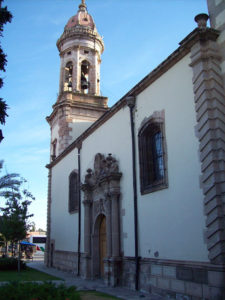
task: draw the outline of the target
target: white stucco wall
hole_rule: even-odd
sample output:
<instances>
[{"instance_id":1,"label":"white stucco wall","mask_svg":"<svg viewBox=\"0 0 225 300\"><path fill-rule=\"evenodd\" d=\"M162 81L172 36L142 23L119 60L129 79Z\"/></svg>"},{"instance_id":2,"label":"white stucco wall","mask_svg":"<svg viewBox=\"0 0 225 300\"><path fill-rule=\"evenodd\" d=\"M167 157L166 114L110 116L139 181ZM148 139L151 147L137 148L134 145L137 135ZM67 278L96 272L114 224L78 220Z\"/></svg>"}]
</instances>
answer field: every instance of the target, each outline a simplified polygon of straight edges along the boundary
<instances>
[{"instance_id":1,"label":"white stucco wall","mask_svg":"<svg viewBox=\"0 0 225 300\"><path fill-rule=\"evenodd\" d=\"M134 248L133 205L132 178L132 168L131 145L130 120L129 113L129 109L126 107L120 110L88 137L84 141L82 146L81 155L82 181L84 181L84 177L87 169L94 167L94 158L97 153L106 154L111 153L118 160L120 172L122 172L121 185L121 209L125 209L125 214L121 218L121 226L122 238L122 250L129 256L134 256ZM84 215L83 207L82 210L82 227L83 225ZM82 236L82 248L83 246L83 234ZM83 232L83 226L81 231Z\"/></svg>"},{"instance_id":2,"label":"white stucco wall","mask_svg":"<svg viewBox=\"0 0 225 300\"><path fill-rule=\"evenodd\" d=\"M154 253L158 252L160 259L199 261L208 261L208 254L204 238L205 219L203 211L203 195L199 185L200 165L198 154L198 141L196 137L194 128L196 124L192 80L192 71L189 65L189 57L186 56L157 80L137 96L135 115L135 128L137 137L142 121L150 116L156 111L165 111L165 130L168 158L168 166L169 188L144 195L140 195L138 143L136 138L137 156L137 174L139 231L139 253L140 257L155 258ZM95 155L99 153L106 154L111 153L118 161L121 174L121 212L121 246L124 256L134 256L134 229L131 140L129 108L124 107L103 124L83 141L81 152L81 179L83 183L87 168L93 168ZM55 242L56 250L77 251L77 214L69 215L68 210L68 178L71 171L77 168L77 151L73 150L53 168L52 181L52 231L51 235ZM84 208L82 204L81 209L81 251L83 251L84 239Z\"/></svg>"},{"instance_id":3,"label":"white stucco wall","mask_svg":"<svg viewBox=\"0 0 225 300\"><path fill-rule=\"evenodd\" d=\"M199 185L200 165L198 154L198 141L195 135L195 131L194 127L196 124L194 102L194 97L192 85L192 71L189 65L189 56L186 56L172 68L146 89L137 97L136 112L135 116L136 122L136 137L144 118L150 116L156 111L165 110L165 130L168 158L168 168L169 188L144 195L140 195L139 172L139 164L137 165L138 175L138 196L140 256L155 258L154 253L158 251L158 258L167 259L203 261L208 261L206 244L204 242L204 238L205 218L203 212L203 195ZM138 151L137 153L137 162L139 162Z\"/></svg>"},{"instance_id":4,"label":"white stucco wall","mask_svg":"<svg viewBox=\"0 0 225 300\"><path fill-rule=\"evenodd\" d=\"M52 197L51 210L51 239L55 239L55 250L68 251L77 251L78 213L69 214L68 210L69 188L69 176L72 171L78 169L78 160L77 149L74 149L64 158L56 165L52 169L52 186L51 193Z\"/></svg>"},{"instance_id":5,"label":"white stucco wall","mask_svg":"<svg viewBox=\"0 0 225 300\"><path fill-rule=\"evenodd\" d=\"M70 131L70 136L72 137L72 141L73 141L79 137L85 130L93 124L93 122L88 122L83 120L79 120L75 119L74 122L69 124L69 127L72 128L72 131Z\"/></svg>"}]
</instances>

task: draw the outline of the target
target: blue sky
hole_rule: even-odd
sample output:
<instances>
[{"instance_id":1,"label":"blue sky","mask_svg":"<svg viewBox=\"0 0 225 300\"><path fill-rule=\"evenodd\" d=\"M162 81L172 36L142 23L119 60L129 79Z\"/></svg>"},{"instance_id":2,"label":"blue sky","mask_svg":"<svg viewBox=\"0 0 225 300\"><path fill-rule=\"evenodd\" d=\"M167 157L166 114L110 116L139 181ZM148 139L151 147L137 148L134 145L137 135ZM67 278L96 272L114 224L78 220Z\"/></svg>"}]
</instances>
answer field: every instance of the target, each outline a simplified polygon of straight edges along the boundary
<instances>
[{"instance_id":1,"label":"blue sky","mask_svg":"<svg viewBox=\"0 0 225 300\"><path fill-rule=\"evenodd\" d=\"M28 188L36 198L30 209L34 215L33 220L38 227L45 228L46 224L47 200L47 171L45 166L49 161L50 129L44 118L51 113L52 105L55 103L58 91L60 58L55 43L62 33L65 25L70 17L76 14L80 0L4 0L3 5L7 5L13 16L12 23L5 26L2 42L3 49L7 55L8 63L6 71L3 75L4 79L4 86L0 91L10 108L8 112L9 116L3 129L5 138L0 145L0 159L5 160L5 171L19 173L28 180ZM99 33L104 37L105 51L102 57L101 76L101 91L103 96L109 96L109 107L118 100L138 82L176 49L180 41L197 26L193 19L198 13L207 12L206 0L86 0L89 13L93 16Z\"/></svg>"}]
</instances>

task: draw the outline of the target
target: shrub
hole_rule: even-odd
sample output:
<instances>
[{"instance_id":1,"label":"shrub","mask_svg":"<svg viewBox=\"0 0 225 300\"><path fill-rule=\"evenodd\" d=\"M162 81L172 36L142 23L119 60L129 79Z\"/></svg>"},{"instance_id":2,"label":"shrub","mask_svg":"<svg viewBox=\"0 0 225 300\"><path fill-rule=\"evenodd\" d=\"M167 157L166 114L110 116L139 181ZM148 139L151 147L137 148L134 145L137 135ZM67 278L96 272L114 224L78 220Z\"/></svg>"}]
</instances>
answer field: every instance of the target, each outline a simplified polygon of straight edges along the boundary
<instances>
[{"instance_id":1,"label":"shrub","mask_svg":"<svg viewBox=\"0 0 225 300\"><path fill-rule=\"evenodd\" d=\"M0 271L17 270L18 266L18 260L17 258L9 257L11 258L6 257L4 258L0 258ZM26 265L24 261L23 261L20 262L21 270L23 269L26 269Z\"/></svg>"},{"instance_id":2,"label":"shrub","mask_svg":"<svg viewBox=\"0 0 225 300\"><path fill-rule=\"evenodd\" d=\"M63 285L56 287L56 285L52 283L48 282L40 284L36 283L21 283L16 282L6 285L0 286L0 300L37 300L80 300L79 294L73 286L68 288Z\"/></svg>"}]
</instances>

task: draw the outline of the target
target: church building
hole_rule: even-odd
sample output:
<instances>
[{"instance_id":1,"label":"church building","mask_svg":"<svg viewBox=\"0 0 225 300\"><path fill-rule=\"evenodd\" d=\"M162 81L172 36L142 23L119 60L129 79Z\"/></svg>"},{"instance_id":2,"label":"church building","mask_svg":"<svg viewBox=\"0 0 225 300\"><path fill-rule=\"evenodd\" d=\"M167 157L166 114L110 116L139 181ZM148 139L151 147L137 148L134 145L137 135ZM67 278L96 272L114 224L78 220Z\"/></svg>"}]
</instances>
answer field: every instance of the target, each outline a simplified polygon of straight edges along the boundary
<instances>
[{"instance_id":1,"label":"church building","mask_svg":"<svg viewBox=\"0 0 225 300\"><path fill-rule=\"evenodd\" d=\"M181 41L178 48L156 68L138 83L110 108L107 103L109 99L100 94L101 56L104 50L104 42L96 27L94 20L87 10L87 3L82 0L77 13L69 19L57 44L60 56L60 74L59 93L51 114L47 118L51 131L51 155L49 165L48 190L47 237L45 260L47 266L65 270L86 279L102 278L107 286L122 286L151 293L156 292L170 299L220 300L225 299L225 0L208 0L209 15L201 13L195 17L196 28Z\"/></svg>"}]
</instances>

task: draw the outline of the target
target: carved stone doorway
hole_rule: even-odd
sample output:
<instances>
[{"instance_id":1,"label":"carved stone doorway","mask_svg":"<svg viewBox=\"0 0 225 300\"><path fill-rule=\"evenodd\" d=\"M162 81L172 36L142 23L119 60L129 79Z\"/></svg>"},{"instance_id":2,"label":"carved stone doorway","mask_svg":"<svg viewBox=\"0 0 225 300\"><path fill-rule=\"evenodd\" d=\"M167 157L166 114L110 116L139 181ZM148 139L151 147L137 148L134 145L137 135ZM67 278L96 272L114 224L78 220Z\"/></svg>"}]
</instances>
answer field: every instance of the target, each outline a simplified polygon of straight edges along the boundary
<instances>
[{"instance_id":1,"label":"carved stone doorway","mask_svg":"<svg viewBox=\"0 0 225 300\"><path fill-rule=\"evenodd\" d=\"M118 284L120 280L120 263L121 259L120 246L120 207L119 203L120 195L120 179L122 175L119 171L118 161L110 154L106 157L102 154L98 153L95 157L94 165L94 169L88 169L85 178L85 182L82 186L82 190L84 191L84 245L84 278L95 278L102 277L108 285L114 286Z\"/></svg>"},{"instance_id":2,"label":"carved stone doorway","mask_svg":"<svg viewBox=\"0 0 225 300\"><path fill-rule=\"evenodd\" d=\"M104 216L103 215L100 223L99 234L99 253L100 271L100 277L102 277L103 279L104 273L104 258L106 258L107 254L107 247L106 230L106 217Z\"/></svg>"}]
</instances>

